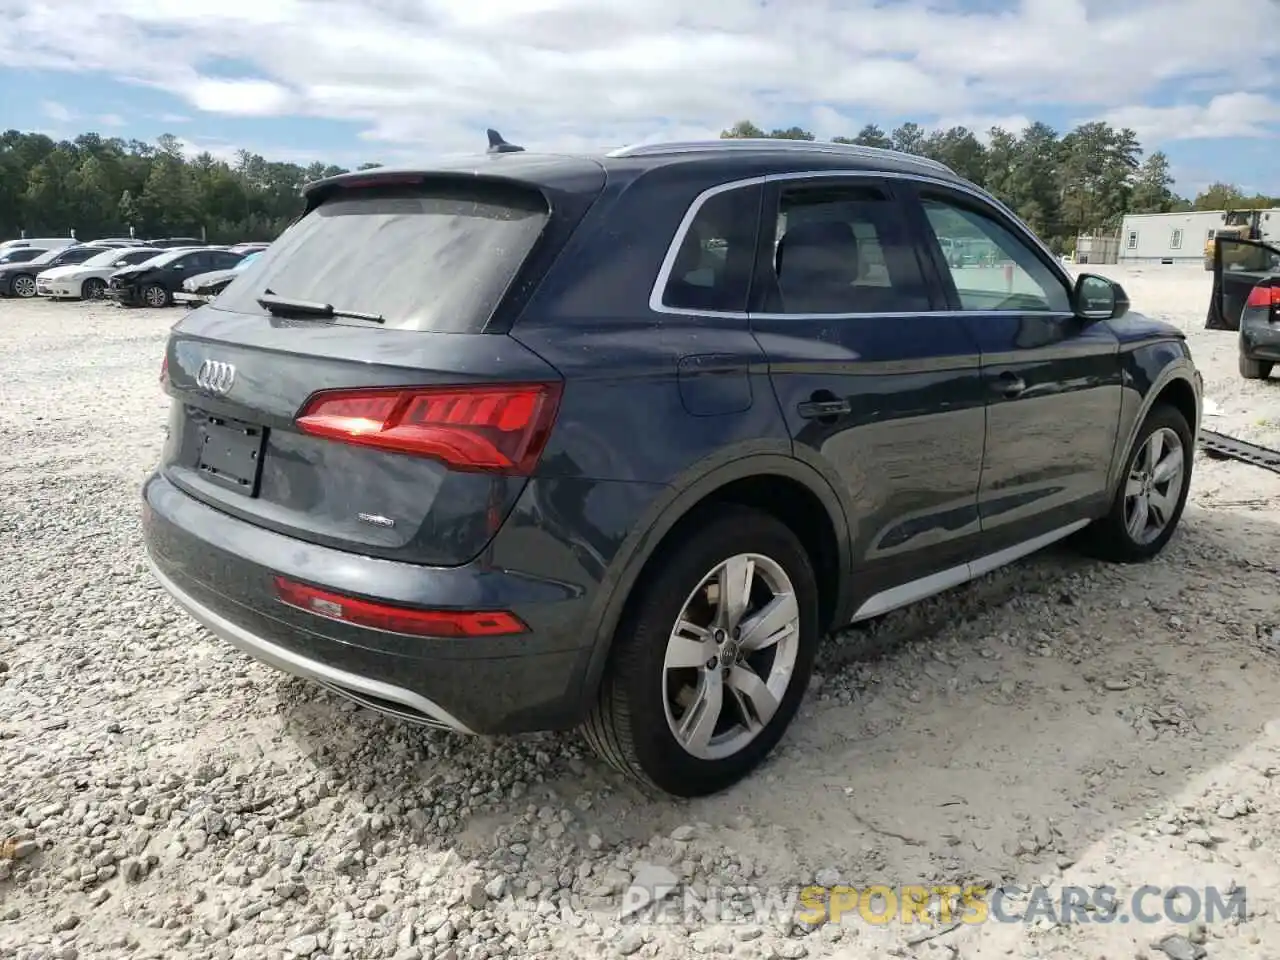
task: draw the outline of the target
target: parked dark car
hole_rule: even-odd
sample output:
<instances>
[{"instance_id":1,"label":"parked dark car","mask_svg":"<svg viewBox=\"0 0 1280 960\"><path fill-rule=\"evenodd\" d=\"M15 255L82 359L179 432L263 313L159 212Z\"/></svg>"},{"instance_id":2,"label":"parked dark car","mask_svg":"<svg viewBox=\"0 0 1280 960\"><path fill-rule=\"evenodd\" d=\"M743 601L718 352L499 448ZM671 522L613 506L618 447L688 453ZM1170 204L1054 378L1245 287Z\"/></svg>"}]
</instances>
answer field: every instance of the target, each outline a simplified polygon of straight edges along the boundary
<instances>
[{"instance_id":1,"label":"parked dark car","mask_svg":"<svg viewBox=\"0 0 1280 960\"><path fill-rule=\"evenodd\" d=\"M83 245L77 245L46 251L24 262L11 262L0 264L0 297L34 298L37 294L36 276L43 271L57 267L79 264L90 258L103 252L102 248ZM29 248L15 248L20 250Z\"/></svg>"},{"instance_id":2,"label":"parked dark car","mask_svg":"<svg viewBox=\"0 0 1280 960\"><path fill-rule=\"evenodd\" d=\"M182 288L184 281L193 276L215 270L229 269L242 259L243 255L216 248L178 248L165 255L156 256L137 266L118 271L111 276L105 296L124 306L164 307L173 304L173 294Z\"/></svg>"},{"instance_id":3,"label":"parked dark car","mask_svg":"<svg viewBox=\"0 0 1280 960\"><path fill-rule=\"evenodd\" d=\"M197 238L181 237L169 237L146 241L146 245L160 249L175 248L200 247L206 246L205 241Z\"/></svg>"},{"instance_id":4,"label":"parked dark car","mask_svg":"<svg viewBox=\"0 0 1280 960\"><path fill-rule=\"evenodd\" d=\"M173 294L174 301L193 307L210 301L220 294L233 280L260 256L260 251L248 252L236 265L230 268L199 274L189 278L183 282L182 289Z\"/></svg>"},{"instance_id":5,"label":"parked dark car","mask_svg":"<svg viewBox=\"0 0 1280 960\"><path fill-rule=\"evenodd\" d=\"M260 659L396 718L485 735L581 726L600 755L635 779L679 795L709 794L737 781L769 754L798 710L824 632L939 593L1076 533L1092 553L1118 561L1144 561L1164 549L1184 510L1203 384L1179 329L1132 312L1123 289L1101 276L1073 277L1012 212L938 162L862 147L777 140L648 145L593 157L531 156L491 135L491 155L423 168L366 170L310 184L303 216L216 300L184 315L171 329L161 377L173 403L162 461L143 487L145 542L159 582L213 634ZM950 269L936 238L980 232L1015 265L1011 272Z\"/></svg>"},{"instance_id":6,"label":"parked dark car","mask_svg":"<svg viewBox=\"0 0 1280 960\"><path fill-rule=\"evenodd\" d=\"M1269 379L1276 363L1280 363L1280 246L1257 241L1218 237L1214 253L1214 292L1206 328L1238 330L1238 370L1243 379ZM1258 269L1226 269L1224 263L1235 265L1247 264Z\"/></svg>"}]
</instances>

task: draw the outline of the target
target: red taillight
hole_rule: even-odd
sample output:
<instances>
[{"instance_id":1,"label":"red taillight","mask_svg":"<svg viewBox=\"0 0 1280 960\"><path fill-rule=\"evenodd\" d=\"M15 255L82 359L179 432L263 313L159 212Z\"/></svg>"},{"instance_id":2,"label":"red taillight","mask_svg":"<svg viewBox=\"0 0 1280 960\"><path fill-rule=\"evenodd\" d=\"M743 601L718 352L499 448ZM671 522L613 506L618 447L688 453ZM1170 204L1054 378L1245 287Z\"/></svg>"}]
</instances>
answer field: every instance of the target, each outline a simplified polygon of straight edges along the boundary
<instances>
[{"instance_id":1,"label":"red taillight","mask_svg":"<svg viewBox=\"0 0 1280 960\"><path fill-rule=\"evenodd\" d=\"M1246 301L1246 307L1263 309L1274 308L1280 309L1280 286L1258 284L1252 289Z\"/></svg>"},{"instance_id":2,"label":"red taillight","mask_svg":"<svg viewBox=\"0 0 1280 960\"><path fill-rule=\"evenodd\" d=\"M395 390L324 391L311 397L296 420L299 428L306 434L390 451L439 459L455 470L528 475L536 465L555 419L562 387L557 382L498 386L473 386Z\"/></svg>"},{"instance_id":3,"label":"red taillight","mask_svg":"<svg viewBox=\"0 0 1280 960\"><path fill-rule=\"evenodd\" d=\"M514 614L504 611L468 611L426 610L371 602L340 595L275 576L274 581L278 598L289 606L326 618L355 625L401 634L447 638L472 638L514 635L527 632L527 626Z\"/></svg>"},{"instance_id":4,"label":"red taillight","mask_svg":"<svg viewBox=\"0 0 1280 960\"><path fill-rule=\"evenodd\" d=\"M167 382L167 353L162 356L162 363L159 380L162 384Z\"/></svg>"}]
</instances>

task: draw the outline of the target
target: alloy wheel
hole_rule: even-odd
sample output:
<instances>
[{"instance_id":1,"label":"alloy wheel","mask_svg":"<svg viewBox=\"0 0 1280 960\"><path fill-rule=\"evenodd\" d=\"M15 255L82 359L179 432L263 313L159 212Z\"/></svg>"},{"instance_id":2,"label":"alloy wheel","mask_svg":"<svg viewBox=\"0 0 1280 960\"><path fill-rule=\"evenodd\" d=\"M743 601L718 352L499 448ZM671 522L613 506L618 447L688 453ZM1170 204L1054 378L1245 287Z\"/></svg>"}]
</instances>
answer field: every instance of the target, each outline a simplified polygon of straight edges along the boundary
<instances>
[{"instance_id":1,"label":"alloy wheel","mask_svg":"<svg viewBox=\"0 0 1280 960\"><path fill-rule=\"evenodd\" d=\"M1125 488L1125 525L1129 536L1136 544L1145 545L1157 539L1170 523L1178 506L1185 481L1184 449L1180 436L1169 427L1160 427L1149 436L1132 464Z\"/></svg>"},{"instance_id":2,"label":"alloy wheel","mask_svg":"<svg viewBox=\"0 0 1280 960\"><path fill-rule=\"evenodd\" d=\"M792 582L779 564L760 554L740 554L729 558L710 571L689 595L669 636L664 661L664 707L670 731L685 751L697 759L718 760L738 754L764 730L778 709L792 681L800 644L800 611Z\"/></svg>"},{"instance_id":3,"label":"alloy wheel","mask_svg":"<svg viewBox=\"0 0 1280 960\"><path fill-rule=\"evenodd\" d=\"M23 298L30 298L36 296L36 284L33 278L26 276L20 276L13 281L13 289L16 296Z\"/></svg>"}]
</instances>

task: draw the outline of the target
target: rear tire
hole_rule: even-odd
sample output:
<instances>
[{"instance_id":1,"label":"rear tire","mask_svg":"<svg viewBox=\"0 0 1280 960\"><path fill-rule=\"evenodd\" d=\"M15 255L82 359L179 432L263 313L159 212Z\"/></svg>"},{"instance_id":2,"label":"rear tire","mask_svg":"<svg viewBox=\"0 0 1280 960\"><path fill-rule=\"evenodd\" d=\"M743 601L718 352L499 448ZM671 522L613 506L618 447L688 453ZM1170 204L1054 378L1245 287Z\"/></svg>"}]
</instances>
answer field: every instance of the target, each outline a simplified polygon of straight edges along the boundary
<instances>
[{"instance_id":1,"label":"rear tire","mask_svg":"<svg viewBox=\"0 0 1280 960\"><path fill-rule=\"evenodd\" d=\"M169 306L172 301L169 291L158 284L148 284L141 292L141 300L147 307L160 308Z\"/></svg>"},{"instance_id":2,"label":"rear tire","mask_svg":"<svg viewBox=\"0 0 1280 960\"><path fill-rule=\"evenodd\" d=\"M1194 437L1185 417L1174 407L1161 403L1153 407L1139 430L1127 459L1111 508L1106 516L1096 521L1082 532L1081 545L1085 552L1100 559L1123 563L1142 562L1159 555L1175 531L1183 513L1190 486L1194 456Z\"/></svg>"},{"instance_id":3,"label":"rear tire","mask_svg":"<svg viewBox=\"0 0 1280 960\"><path fill-rule=\"evenodd\" d=\"M727 788L754 770L772 751L791 722L806 691L820 637L817 580L811 560L795 534L772 515L736 505L710 507L646 572L636 585L617 630L597 704L583 726L584 738L603 760L637 782L682 797L705 796ZM734 595L722 589L726 583L748 584L746 606L719 602Z\"/></svg>"},{"instance_id":4,"label":"rear tire","mask_svg":"<svg viewBox=\"0 0 1280 960\"><path fill-rule=\"evenodd\" d=\"M1273 367L1273 362L1250 359L1242 354L1238 356L1238 365L1239 373L1242 378L1253 380L1264 380L1270 377Z\"/></svg>"},{"instance_id":5,"label":"rear tire","mask_svg":"<svg viewBox=\"0 0 1280 960\"><path fill-rule=\"evenodd\" d=\"M82 283L81 299L86 300L98 300L103 298L106 286L100 278L92 277Z\"/></svg>"}]
</instances>

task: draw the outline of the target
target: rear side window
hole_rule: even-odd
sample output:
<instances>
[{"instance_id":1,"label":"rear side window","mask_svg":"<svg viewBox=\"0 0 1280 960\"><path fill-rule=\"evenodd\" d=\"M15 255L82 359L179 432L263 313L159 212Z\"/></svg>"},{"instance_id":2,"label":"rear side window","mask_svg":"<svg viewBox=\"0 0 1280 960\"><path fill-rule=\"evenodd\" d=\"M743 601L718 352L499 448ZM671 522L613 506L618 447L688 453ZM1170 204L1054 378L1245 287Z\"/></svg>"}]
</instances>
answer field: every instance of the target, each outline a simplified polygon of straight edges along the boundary
<instances>
[{"instance_id":1,"label":"rear side window","mask_svg":"<svg viewBox=\"0 0 1280 960\"><path fill-rule=\"evenodd\" d=\"M754 262L760 203L759 188L734 188L711 196L700 207L682 239L672 262L662 298L663 307L702 312L721 312L740 313L745 311Z\"/></svg>"},{"instance_id":2,"label":"rear side window","mask_svg":"<svg viewBox=\"0 0 1280 960\"><path fill-rule=\"evenodd\" d=\"M763 277L766 313L797 315L828 315L926 312L932 307L918 259L898 203L876 187L856 185L804 185L783 190L780 194L772 275Z\"/></svg>"},{"instance_id":3,"label":"rear side window","mask_svg":"<svg viewBox=\"0 0 1280 960\"><path fill-rule=\"evenodd\" d=\"M484 328L545 227L549 215L545 199L536 191L503 184L440 181L422 186L373 186L342 191L294 224L237 278L215 305L220 310L263 314L257 299L265 293L282 298L331 304L335 309L377 314L386 319L383 328L439 332L478 332Z\"/></svg>"}]
</instances>

